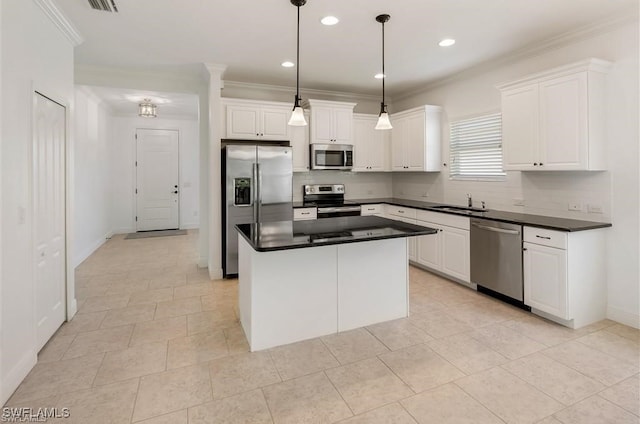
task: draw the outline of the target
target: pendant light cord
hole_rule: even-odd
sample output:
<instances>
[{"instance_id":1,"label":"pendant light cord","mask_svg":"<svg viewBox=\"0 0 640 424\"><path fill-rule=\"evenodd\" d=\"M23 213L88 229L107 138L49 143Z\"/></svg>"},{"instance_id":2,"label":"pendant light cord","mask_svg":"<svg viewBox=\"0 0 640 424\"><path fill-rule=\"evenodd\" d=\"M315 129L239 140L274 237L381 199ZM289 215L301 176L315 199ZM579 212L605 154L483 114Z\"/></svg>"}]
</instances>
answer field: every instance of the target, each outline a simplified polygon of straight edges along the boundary
<instances>
[{"instance_id":1,"label":"pendant light cord","mask_svg":"<svg viewBox=\"0 0 640 424\"><path fill-rule=\"evenodd\" d=\"M299 61L300 53L300 7L298 4L297 9L297 46L296 69L296 99L294 107L299 106L299 81L300 59Z\"/></svg>"},{"instance_id":2,"label":"pendant light cord","mask_svg":"<svg viewBox=\"0 0 640 424\"><path fill-rule=\"evenodd\" d=\"M385 106L385 81L386 77L385 70L385 43L384 26L384 22L382 22L382 92L383 96L382 99L383 109Z\"/></svg>"}]
</instances>

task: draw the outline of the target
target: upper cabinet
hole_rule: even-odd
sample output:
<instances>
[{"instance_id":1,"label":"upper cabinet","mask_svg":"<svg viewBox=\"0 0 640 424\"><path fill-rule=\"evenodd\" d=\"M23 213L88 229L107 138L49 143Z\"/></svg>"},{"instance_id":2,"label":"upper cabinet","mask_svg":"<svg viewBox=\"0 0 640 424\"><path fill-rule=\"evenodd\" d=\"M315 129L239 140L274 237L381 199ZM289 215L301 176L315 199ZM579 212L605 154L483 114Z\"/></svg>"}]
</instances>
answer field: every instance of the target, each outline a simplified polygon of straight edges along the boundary
<instances>
[{"instance_id":1,"label":"upper cabinet","mask_svg":"<svg viewBox=\"0 0 640 424\"><path fill-rule=\"evenodd\" d=\"M293 157L292 159L293 163L293 172L305 172L309 171L309 125L305 126L289 126L289 138L292 149ZM308 111L303 112L308 123L310 117Z\"/></svg>"},{"instance_id":2,"label":"upper cabinet","mask_svg":"<svg viewBox=\"0 0 640 424\"><path fill-rule=\"evenodd\" d=\"M391 165L392 171L411 171L434 172L440 171L441 167L441 106L426 105L391 115L393 128L391 136L391 153L392 161Z\"/></svg>"},{"instance_id":3,"label":"upper cabinet","mask_svg":"<svg viewBox=\"0 0 640 424\"><path fill-rule=\"evenodd\" d=\"M611 63L598 59L587 60L527 77L517 81L500 85L502 101L503 152L505 170L518 170L522 171L537 170L557 171L562 170L604 170L606 166L604 123L604 91L605 75L611 67Z\"/></svg>"},{"instance_id":4,"label":"upper cabinet","mask_svg":"<svg viewBox=\"0 0 640 424\"><path fill-rule=\"evenodd\" d=\"M249 100L231 99L223 99L223 105L226 110L226 125L225 138L232 139L263 140L289 140L288 127L288 121L293 106L284 103L268 102L262 102Z\"/></svg>"},{"instance_id":5,"label":"upper cabinet","mask_svg":"<svg viewBox=\"0 0 640 424\"><path fill-rule=\"evenodd\" d=\"M331 143L346 144L353 144L353 110L356 104L352 103L335 102L309 99L308 103L311 115L310 120L310 142L327 144Z\"/></svg>"},{"instance_id":6,"label":"upper cabinet","mask_svg":"<svg viewBox=\"0 0 640 424\"><path fill-rule=\"evenodd\" d=\"M391 170L389 156L390 158L390 141L391 131L374 130L377 122L378 116L365 114L353 114L353 126L354 164L353 171L360 172L382 172Z\"/></svg>"}]
</instances>

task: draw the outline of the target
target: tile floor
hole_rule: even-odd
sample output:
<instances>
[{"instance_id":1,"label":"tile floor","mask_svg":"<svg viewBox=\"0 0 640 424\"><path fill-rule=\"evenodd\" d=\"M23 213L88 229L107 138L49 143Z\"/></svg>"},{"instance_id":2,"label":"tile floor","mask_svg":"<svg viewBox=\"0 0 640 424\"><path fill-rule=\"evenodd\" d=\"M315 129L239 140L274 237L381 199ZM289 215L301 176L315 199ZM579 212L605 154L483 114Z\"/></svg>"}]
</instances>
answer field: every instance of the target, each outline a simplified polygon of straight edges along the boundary
<instances>
[{"instance_id":1,"label":"tile floor","mask_svg":"<svg viewBox=\"0 0 640 424\"><path fill-rule=\"evenodd\" d=\"M404 423L524 423L565 424L640 423L639 331L607 320L574 332L418 269L410 268L412 317L250 354L237 319L237 281L209 281L205 272L195 267L197 233L191 231L185 236L128 240L116 235L77 269L76 284L79 312L71 322L65 323L40 353L38 363L6 405L14 407L68 407L71 415L64 423L140 423L151 424L260 423L291 424L340 422L353 424Z\"/></svg>"}]
</instances>

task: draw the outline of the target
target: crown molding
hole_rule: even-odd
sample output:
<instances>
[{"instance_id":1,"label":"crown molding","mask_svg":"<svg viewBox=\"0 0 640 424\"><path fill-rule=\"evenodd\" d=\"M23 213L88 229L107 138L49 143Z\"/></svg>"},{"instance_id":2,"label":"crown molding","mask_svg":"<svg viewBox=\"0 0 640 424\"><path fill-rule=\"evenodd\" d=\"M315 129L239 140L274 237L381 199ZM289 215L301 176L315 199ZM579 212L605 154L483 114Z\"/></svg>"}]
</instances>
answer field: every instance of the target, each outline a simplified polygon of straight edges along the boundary
<instances>
[{"instance_id":1,"label":"crown molding","mask_svg":"<svg viewBox=\"0 0 640 424\"><path fill-rule=\"evenodd\" d=\"M71 22L60 10L52 0L33 0L36 5L40 7L40 8L54 25L62 32L65 37L69 40L73 47L80 45L84 40L80 33Z\"/></svg>"},{"instance_id":2,"label":"crown molding","mask_svg":"<svg viewBox=\"0 0 640 424\"><path fill-rule=\"evenodd\" d=\"M612 31L633 23L638 23L638 12L636 8L632 8L632 10L586 25L536 43L530 44L522 48L503 55L480 63L448 76L427 83L419 89L409 90L394 96L394 100L399 101L431 90L438 87L476 75L512 63L528 58L537 56L550 50L558 49L574 43Z\"/></svg>"},{"instance_id":3,"label":"crown molding","mask_svg":"<svg viewBox=\"0 0 640 424\"><path fill-rule=\"evenodd\" d=\"M336 98L342 98L348 100L380 101L380 96L359 93L312 89L301 88L300 87L300 92L304 94L308 98L316 96L328 96ZM282 92L292 94L296 93L295 87L265 84L243 82L224 80L224 88L233 88L259 90Z\"/></svg>"}]
</instances>

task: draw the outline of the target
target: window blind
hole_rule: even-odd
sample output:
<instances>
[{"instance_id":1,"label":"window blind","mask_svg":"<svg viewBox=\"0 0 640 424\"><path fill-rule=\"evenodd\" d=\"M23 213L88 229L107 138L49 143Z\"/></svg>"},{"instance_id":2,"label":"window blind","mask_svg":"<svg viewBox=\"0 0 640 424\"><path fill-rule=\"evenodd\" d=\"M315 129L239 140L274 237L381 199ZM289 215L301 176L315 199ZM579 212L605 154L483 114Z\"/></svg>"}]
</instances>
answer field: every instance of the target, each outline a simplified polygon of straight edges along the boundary
<instances>
[{"instance_id":1,"label":"window blind","mask_svg":"<svg viewBox=\"0 0 640 424\"><path fill-rule=\"evenodd\" d=\"M494 113L454 122L450 126L450 178L455 179L500 179L506 175L503 170L502 155L501 122L501 113Z\"/></svg>"}]
</instances>

